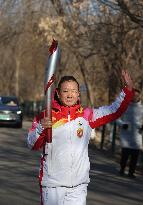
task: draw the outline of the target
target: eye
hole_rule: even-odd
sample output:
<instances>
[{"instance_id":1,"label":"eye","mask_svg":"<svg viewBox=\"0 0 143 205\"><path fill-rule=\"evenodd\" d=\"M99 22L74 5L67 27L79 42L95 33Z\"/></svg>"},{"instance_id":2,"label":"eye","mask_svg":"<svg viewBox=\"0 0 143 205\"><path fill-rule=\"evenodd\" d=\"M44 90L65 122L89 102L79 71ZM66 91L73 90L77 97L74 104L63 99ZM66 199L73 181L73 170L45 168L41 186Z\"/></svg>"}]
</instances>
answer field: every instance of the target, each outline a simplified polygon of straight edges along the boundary
<instances>
[{"instance_id":1,"label":"eye","mask_svg":"<svg viewBox=\"0 0 143 205\"><path fill-rule=\"evenodd\" d=\"M71 91L74 93L78 93L78 91L76 90Z\"/></svg>"}]
</instances>

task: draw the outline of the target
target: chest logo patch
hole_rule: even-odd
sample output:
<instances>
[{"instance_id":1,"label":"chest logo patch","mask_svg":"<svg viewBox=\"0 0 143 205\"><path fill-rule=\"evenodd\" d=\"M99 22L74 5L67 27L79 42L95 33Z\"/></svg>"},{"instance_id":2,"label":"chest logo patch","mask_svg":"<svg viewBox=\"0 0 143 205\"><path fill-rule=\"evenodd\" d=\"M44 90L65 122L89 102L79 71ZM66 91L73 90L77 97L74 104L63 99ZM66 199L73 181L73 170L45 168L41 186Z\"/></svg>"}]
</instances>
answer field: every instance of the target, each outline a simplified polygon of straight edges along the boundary
<instances>
[{"instance_id":1,"label":"chest logo patch","mask_svg":"<svg viewBox=\"0 0 143 205\"><path fill-rule=\"evenodd\" d=\"M81 128L82 124L80 121L78 124L79 128L77 130L77 135L80 139L83 135L83 128Z\"/></svg>"},{"instance_id":2,"label":"chest logo patch","mask_svg":"<svg viewBox=\"0 0 143 205\"><path fill-rule=\"evenodd\" d=\"M83 135L83 129L81 128L80 127L77 131L77 135L80 139Z\"/></svg>"}]
</instances>

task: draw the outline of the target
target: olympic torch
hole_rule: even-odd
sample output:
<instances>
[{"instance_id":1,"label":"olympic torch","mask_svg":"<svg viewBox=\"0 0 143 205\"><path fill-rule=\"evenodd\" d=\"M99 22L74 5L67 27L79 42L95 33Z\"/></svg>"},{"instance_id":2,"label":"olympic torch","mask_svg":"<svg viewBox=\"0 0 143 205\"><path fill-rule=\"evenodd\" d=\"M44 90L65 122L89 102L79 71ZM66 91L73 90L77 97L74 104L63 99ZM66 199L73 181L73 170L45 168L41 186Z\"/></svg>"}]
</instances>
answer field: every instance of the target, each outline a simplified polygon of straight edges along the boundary
<instances>
[{"instance_id":1,"label":"olympic torch","mask_svg":"<svg viewBox=\"0 0 143 205\"><path fill-rule=\"evenodd\" d=\"M44 84L45 100L45 116L48 117L52 122L52 87L54 86L52 86L55 80L55 74L59 58L60 54L60 50L57 41L53 40L52 44L49 49L49 56L45 71L45 80ZM52 128L47 128L46 133L47 131L46 137L46 141L47 143L51 143L52 141Z\"/></svg>"}]
</instances>

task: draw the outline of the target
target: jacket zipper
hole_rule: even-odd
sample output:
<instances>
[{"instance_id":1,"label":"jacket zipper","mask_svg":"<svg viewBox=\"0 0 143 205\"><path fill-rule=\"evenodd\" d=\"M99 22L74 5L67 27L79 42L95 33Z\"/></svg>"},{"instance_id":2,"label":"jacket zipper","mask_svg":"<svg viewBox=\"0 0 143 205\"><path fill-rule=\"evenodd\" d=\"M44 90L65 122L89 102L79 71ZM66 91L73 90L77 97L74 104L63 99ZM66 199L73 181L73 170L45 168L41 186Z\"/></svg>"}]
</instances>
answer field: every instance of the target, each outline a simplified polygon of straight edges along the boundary
<instances>
[{"instance_id":1,"label":"jacket zipper","mask_svg":"<svg viewBox=\"0 0 143 205\"><path fill-rule=\"evenodd\" d=\"M70 136L71 150L71 186L73 186L72 181L72 173L73 165L73 161L72 148L72 143L71 134L70 132ZM68 121L69 123L71 119L70 116L70 109L68 112ZM71 125L70 124L70 126L71 126Z\"/></svg>"},{"instance_id":2,"label":"jacket zipper","mask_svg":"<svg viewBox=\"0 0 143 205\"><path fill-rule=\"evenodd\" d=\"M68 122L70 122L70 109L68 112Z\"/></svg>"}]
</instances>

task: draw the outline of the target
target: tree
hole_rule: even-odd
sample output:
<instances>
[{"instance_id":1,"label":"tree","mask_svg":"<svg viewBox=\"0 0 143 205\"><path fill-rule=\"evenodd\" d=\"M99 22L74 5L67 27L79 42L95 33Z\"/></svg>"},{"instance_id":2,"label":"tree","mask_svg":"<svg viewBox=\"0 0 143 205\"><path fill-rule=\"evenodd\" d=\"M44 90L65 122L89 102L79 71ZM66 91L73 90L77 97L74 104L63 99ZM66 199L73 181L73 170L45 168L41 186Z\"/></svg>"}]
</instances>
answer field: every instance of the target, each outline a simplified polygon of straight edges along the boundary
<instances>
[{"instance_id":1,"label":"tree","mask_svg":"<svg viewBox=\"0 0 143 205\"><path fill-rule=\"evenodd\" d=\"M2 59L0 67L2 76L6 76L6 80L0 82L0 89L5 93L13 93L19 95L21 99L35 100L37 97L42 99L43 91L43 87L44 71L48 56L48 50L53 38L59 41L61 49L61 60L57 74L57 83L61 75L73 75L77 78L79 82L86 90L87 98L83 94L84 100L88 100L83 104L98 105L102 102L108 103L116 94L121 84L121 69L127 68L132 74L137 82L142 80L142 44L142 27L140 23L133 21L127 13L123 11L122 3L125 3L130 12L138 19L142 19L141 1L129 1L95 0L70 1L52 0L48 1L28 0L23 1L11 0L0 2L1 13L0 32L0 58ZM5 71L10 68L11 73L7 71L7 75L5 75ZM7 88L4 83L7 82Z\"/></svg>"}]
</instances>

